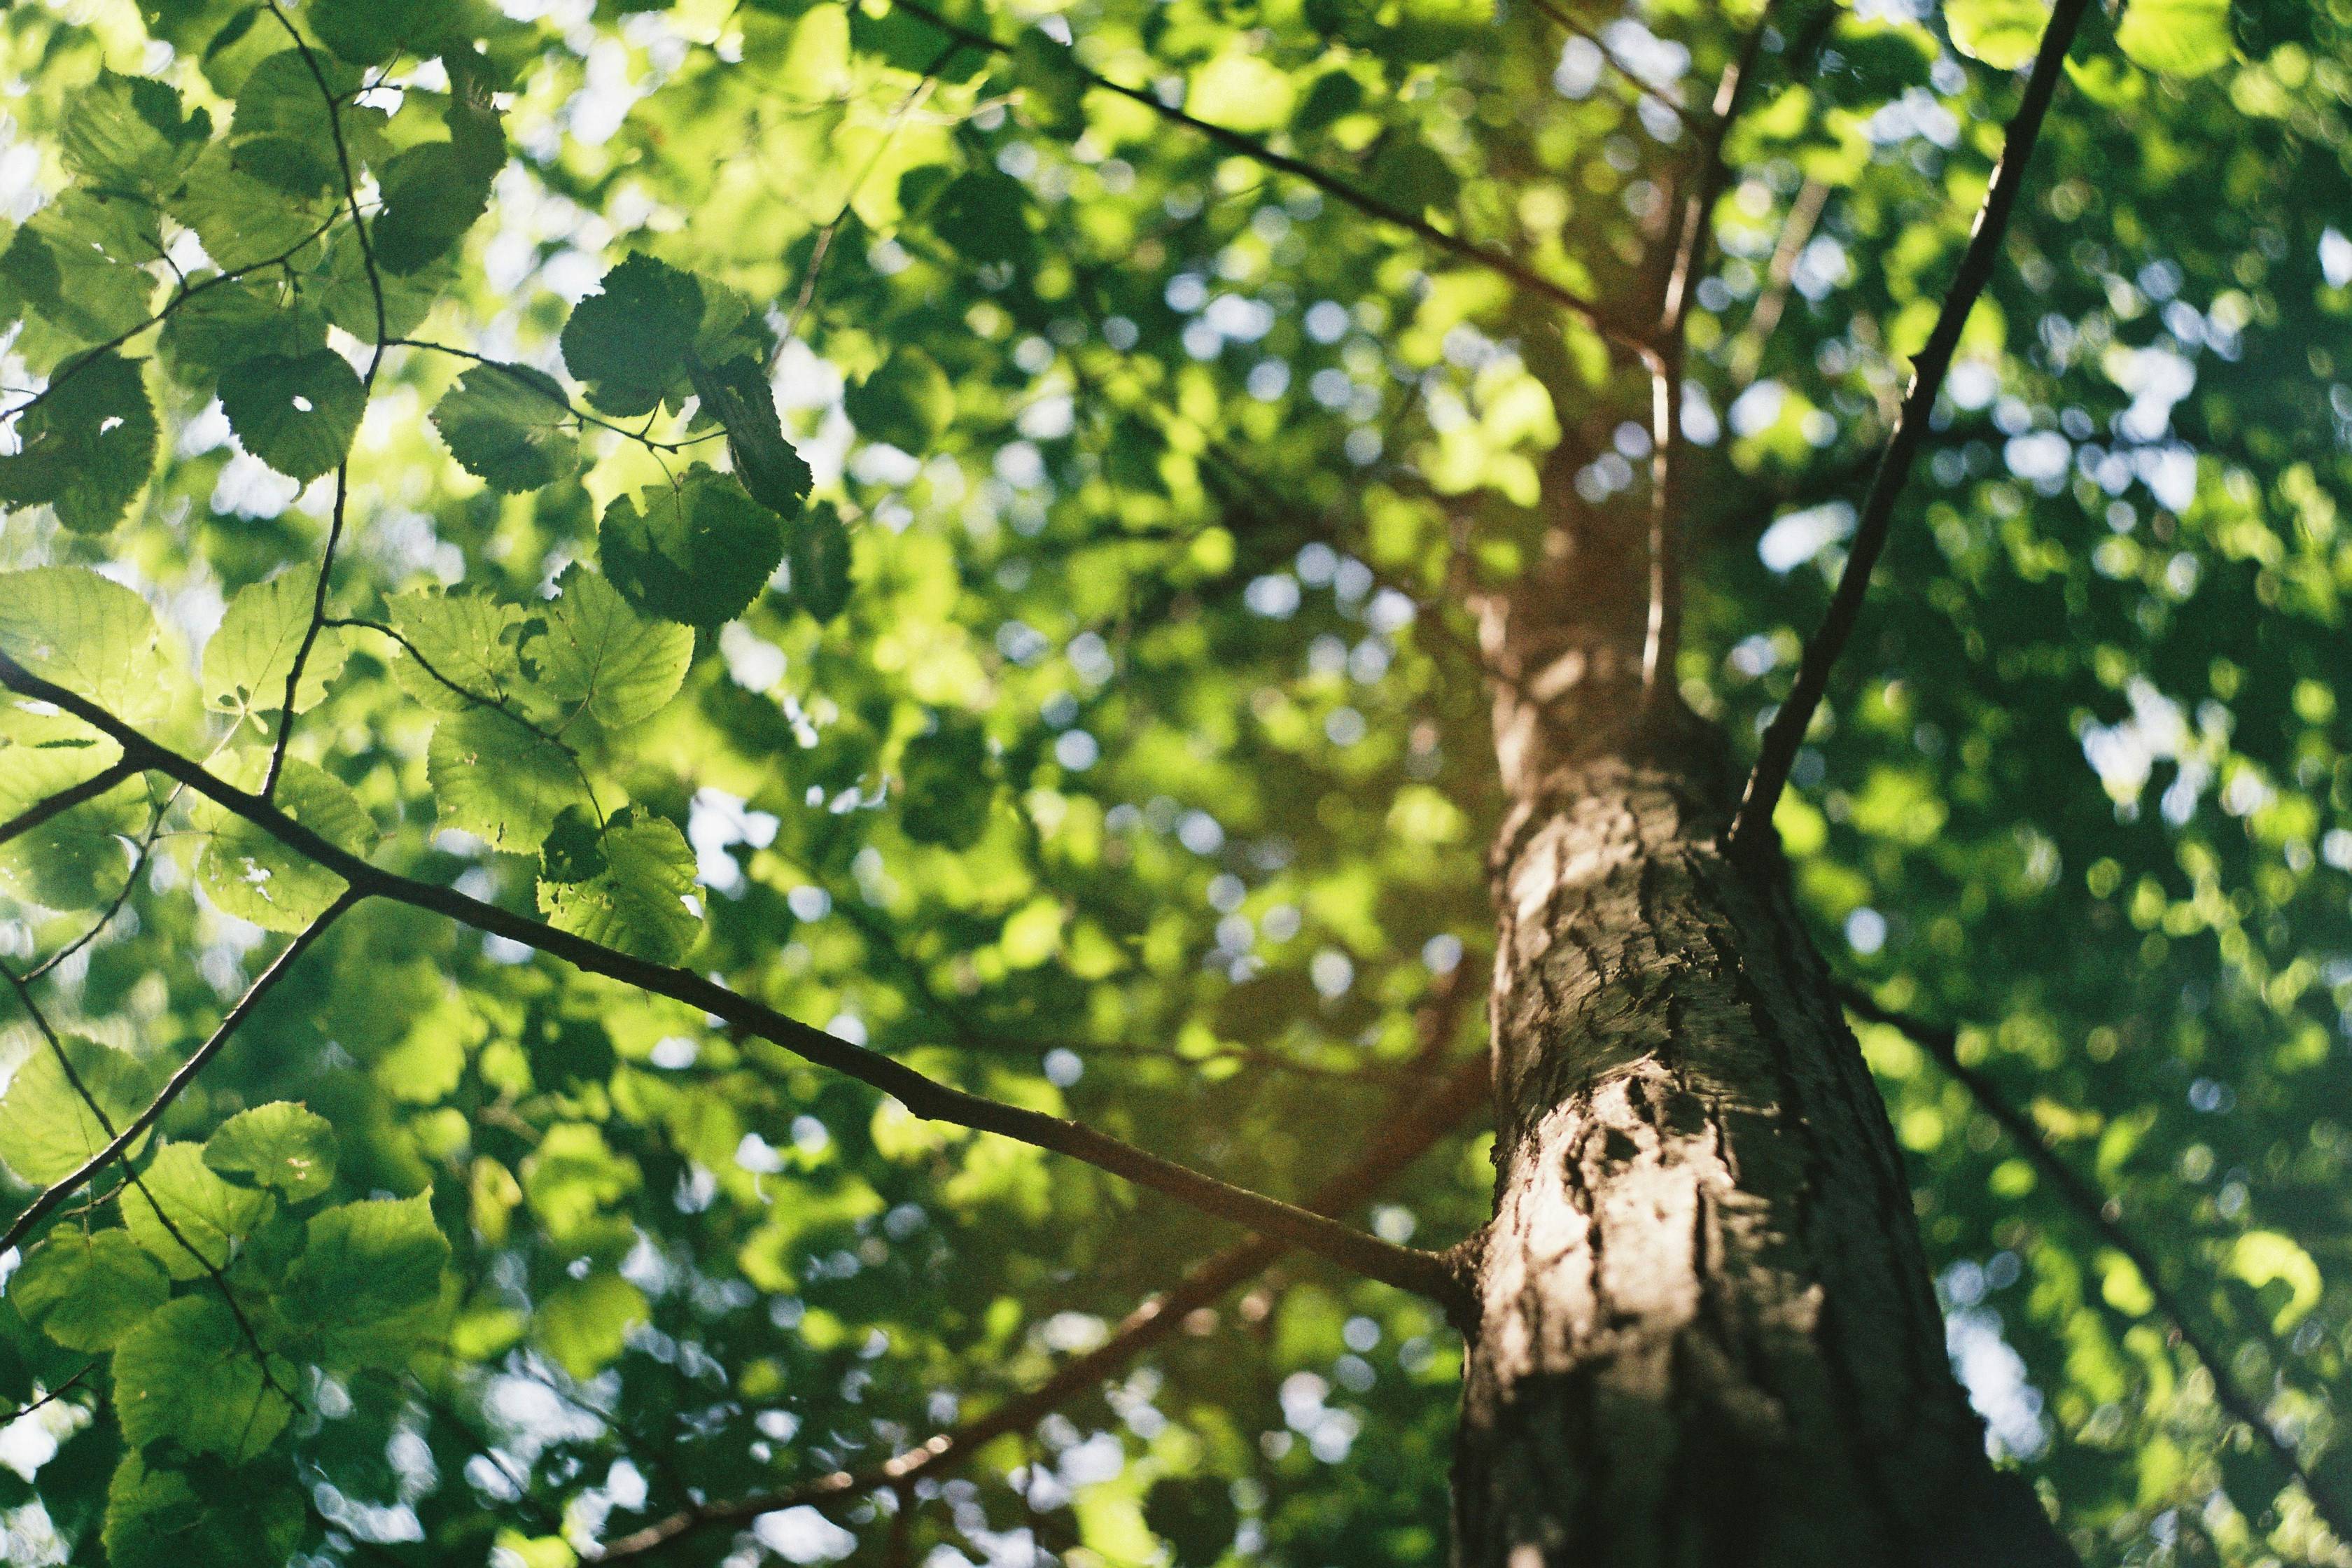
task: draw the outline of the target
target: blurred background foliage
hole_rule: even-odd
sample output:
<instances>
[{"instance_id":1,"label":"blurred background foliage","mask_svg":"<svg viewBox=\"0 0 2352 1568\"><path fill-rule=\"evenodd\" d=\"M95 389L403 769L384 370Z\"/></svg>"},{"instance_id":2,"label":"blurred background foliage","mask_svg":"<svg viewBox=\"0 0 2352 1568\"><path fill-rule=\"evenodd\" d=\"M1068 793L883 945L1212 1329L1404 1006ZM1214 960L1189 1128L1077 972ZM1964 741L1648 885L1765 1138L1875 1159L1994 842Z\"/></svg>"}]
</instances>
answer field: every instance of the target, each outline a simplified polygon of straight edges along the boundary
<instances>
[{"instance_id":1,"label":"blurred background foliage","mask_svg":"<svg viewBox=\"0 0 2352 1568\"><path fill-rule=\"evenodd\" d=\"M1081 72L1263 142L1607 303L1636 294L1718 73L1759 20L1754 5L1530 0L1029 0L947 19L1002 42L990 52L907 5L808 0L518 0L448 11L493 91L509 153L485 216L417 285L408 336L565 371L559 334L633 250L738 290L780 345L782 426L846 531L842 566L799 550L740 615L695 633L683 689L583 762L605 799L675 825L690 848L702 921L685 962L827 1028L998 1097L1075 1117L1260 1191L1297 1197L1343 1169L1483 1037L1486 844L1499 814L1472 605L1511 579L1547 525L1643 501L1647 388L1587 324ZM2000 1448L2042 1488L2092 1564L2352 1563L2274 1455L2217 1399L2216 1375L2245 1390L2324 1486L2352 1497L2352 7L2345 0L2235 0L2210 55L2146 69L2117 46L2118 16L2094 8L1855 643L1778 824L1832 964L1883 1004L1957 1026L1961 1058L2095 1184L2164 1277L2146 1279L1948 1073L1893 1027L1862 1030L1915 1180L1958 1362ZM248 1106L302 1101L331 1125L335 1198L426 1195L447 1242L436 1332L341 1374L312 1371L256 1452L187 1462L217 1505L115 1560L563 1563L648 1519L856 1467L983 1410L1094 1343L1225 1230L1067 1161L919 1120L809 1068L779 1068L708 1018L384 904L343 920L171 1110L162 1131L200 1142ZM1744 748L1776 700L1826 596L1906 371L1927 335L2019 92L1998 14L2032 1L1784 0L1768 26L1697 291L1685 392L1695 584L1679 680ZM904 1490L695 1531L658 1561L1425 1565L1442 1553L1458 1345L1429 1305L1294 1258L1183 1325L1097 1392ZM0 946L75 1033L147 1061L178 1062L276 945L194 882L215 826L158 791L107 802L67 863L12 850ZM427 416L465 362L390 349L353 446L336 613L373 620L420 585L476 585L510 602L597 558L597 518L663 474L662 454L596 426L573 472L509 496L456 462ZM0 532L0 567L94 564L159 616L167 659L194 678L226 604L319 559L333 480L274 470L236 436L202 379L150 374L161 459L112 531L21 507ZM37 230L69 183L58 134L105 69L168 81L230 125L257 29L275 24L232 0L23 0L0 14L0 207ZM439 825L425 738L435 720L399 654L358 630L292 752L349 787L375 857L528 911L540 866ZM100 1526L125 1460L112 1386L25 1320L21 1291L0 1302L0 1381L11 1401L64 1394L0 1431L10 1563L103 1561ZM1484 1217L1490 1175L1474 1121L1370 1211L1390 1238L1443 1246ZM105 300L2 260L18 396L104 323L61 322ZM446 91L440 62L394 54L362 102ZM2157 1305L2160 1286L2218 1350L2203 1366ZM41 1037L21 1012L0 1023L0 1054L32 1060ZM331 342L362 361L367 325L344 303ZM200 751L243 712L185 721ZM287 14L331 38L333 0ZM111 1203L56 1223L104 1234Z\"/></svg>"}]
</instances>

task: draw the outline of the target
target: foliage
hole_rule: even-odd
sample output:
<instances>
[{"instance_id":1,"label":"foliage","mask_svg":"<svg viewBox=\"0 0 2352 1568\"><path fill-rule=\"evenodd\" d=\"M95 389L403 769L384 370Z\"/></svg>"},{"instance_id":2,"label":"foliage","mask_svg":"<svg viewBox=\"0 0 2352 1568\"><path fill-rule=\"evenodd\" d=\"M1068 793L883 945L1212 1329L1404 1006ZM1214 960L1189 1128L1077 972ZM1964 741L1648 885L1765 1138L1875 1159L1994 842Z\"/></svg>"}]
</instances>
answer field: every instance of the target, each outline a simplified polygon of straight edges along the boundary
<instances>
[{"instance_id":1,"label":"foliage","mask_svg":"<svg viewBox=\"0 0 2352 1568\"><path fill-rule=\"evenodd\" d=\"M1313 1193L1475 1052L1496 789L1473 605L1534 561L1551 522L1645 509L1650 385L1609 338L1653 287L1719 73L1763 25L1685 332L1691 624L1675 676L1747 755L1829 593L1858 495L1948 282L2051 9L2044 0L1539 6L1526 0L1087 0L1022 7L825 0L34 0L0 10L10 106L0 653L373 865L763 1004L971 1094L1087 1124L1261 1193ZM87 797L0 845L0 946L27 1008L0 1013L0 1157L22 1205L109 1148L292 935L333 921L140 1133L30 1230L0 1296L0 1399L25 1405L0 1472L10 1561L204 1565L373 1560L556 1563L667 1519L659 1561L718 1563L739 1539L798 1563L903 1546L910 1561L1425 1563L1441 1558L1457 1347L1434 1304L1297 1254L1076 1395L900 1487L817 1488L1011 1400L1239 1231L1035 1147L931 1121L692 1005L388 899L163 773L54 703L0 705L0 822L86 783ZM1776 817L1826 952L1885 1005L1964 1025L1958 1049L2152 1251L2156 1279L2108 1243L1952 1077L1892 1027L1863 1030L1906 1148L1961 1370L2090 1563L2342 1563L2347 1552L2225 1385L2328 1488L2348 1496L2352 762L2342 617L2352 585L2352 8L2341 0L2134 0L2091 15L1897 519L1872 602ZM1472 1124L1447 1134L1370 1211L1380 1235L1444 1247L1482 1220L1492 1174Z\"/></svg>"}]
</instances>

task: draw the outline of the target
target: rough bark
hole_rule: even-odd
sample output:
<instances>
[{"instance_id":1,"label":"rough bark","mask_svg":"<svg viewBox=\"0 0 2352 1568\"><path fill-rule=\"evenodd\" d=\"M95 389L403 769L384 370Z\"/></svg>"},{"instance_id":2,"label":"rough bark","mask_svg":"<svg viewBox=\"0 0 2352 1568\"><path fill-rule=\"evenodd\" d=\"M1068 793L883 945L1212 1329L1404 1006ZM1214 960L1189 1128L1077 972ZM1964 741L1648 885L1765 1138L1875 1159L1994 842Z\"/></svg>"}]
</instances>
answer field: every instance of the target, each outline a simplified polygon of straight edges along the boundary
<instances>
[{"instance_id":1,"label":"rough bark","mask_svg":"<svg viewBox=\"0 0 2352 1568\"><path fill-rule=\"evenodd\" d=\"M2073 1561L2023 1482L1988 1463L1982 1427L1952 1376L1898 1151L1823 963L1809 942L1779 863L1734 864L1720 847L1733 796L1711 734L1675 702L1643 708L1635 684L1640 604L1626 543L1598 537L1553 561L1540 587L1489 608L1486 639L1501 672L1496 711L1499 762L1513 805L1493 859L1500 932L1494 1001L1497 1183L1495 1217L1474 1258L1475 1305L1456 1466L1457 1561L1465 1568L2067 1563Z\"/></svg>"}]
</instances>

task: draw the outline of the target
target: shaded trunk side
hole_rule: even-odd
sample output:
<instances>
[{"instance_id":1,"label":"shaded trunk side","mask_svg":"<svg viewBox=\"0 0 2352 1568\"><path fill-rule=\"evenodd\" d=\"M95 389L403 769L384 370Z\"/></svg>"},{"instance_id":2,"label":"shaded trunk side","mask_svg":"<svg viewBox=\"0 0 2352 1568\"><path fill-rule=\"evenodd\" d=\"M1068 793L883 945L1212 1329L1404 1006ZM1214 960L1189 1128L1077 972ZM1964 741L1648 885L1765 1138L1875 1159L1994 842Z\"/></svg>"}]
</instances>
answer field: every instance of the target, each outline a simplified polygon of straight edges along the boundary
<instances>
[{"instance_id":1,"label":"shaded trunk side","mask_svg":"<svg viewBox=\"0 0 2352 1568\"><path fill-rule=\"evenodd\" d=\"M1499 937L1495 998L1497 1201L1475 1272L1476 1311L1456 1461L1457 1560L1467 1568L1648 1568L1654 1564L2054 1564L2073 1562L2021 1480L1997 1475L1985 1457L1982 1427L1952 1376L1902 1167L1880 1100L1778 867L1734 866L1719 848L1731 797L1709 733L1679 709L1656 723L1628 723L1627 627L1537 616L1524 601L1491 615L1487 640L1507 677L1497 700L1497 751L1515 806L1494 858Z\"/></svg>"}]
</instances>

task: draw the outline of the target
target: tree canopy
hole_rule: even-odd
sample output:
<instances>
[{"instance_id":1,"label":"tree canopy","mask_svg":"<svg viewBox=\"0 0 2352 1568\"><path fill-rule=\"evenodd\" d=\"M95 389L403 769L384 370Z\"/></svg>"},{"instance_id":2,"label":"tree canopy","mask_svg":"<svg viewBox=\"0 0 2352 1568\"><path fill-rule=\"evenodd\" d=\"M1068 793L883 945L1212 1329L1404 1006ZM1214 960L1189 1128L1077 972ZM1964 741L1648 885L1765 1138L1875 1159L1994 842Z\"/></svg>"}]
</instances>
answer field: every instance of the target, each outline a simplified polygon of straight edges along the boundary
<instances>
[{"instance_id":1,"label":"tree canopy","mask_svg":"<svg viewBox=\"0 0 2352 1568\"><path fill-rule=\"evenodd\" d=\"M1685 577L1659 679L1752 758L1786 707L1769 818L1850 998L1909 1167L1958 1366L1991 1432L2090 1563L2352 1562L2352 7L2344 0L26 0L5 9L0 489L0 1163L11 1182L0 1368L0 1510L10 1563L680 1562L1425 1564L1441 1558L1458 1369L1444 1253L1486 1218L1483 994L1495 942L1486 854L1501 817L1478 608L1529 569L1560 515L1648 512ZM1854 556L1850 641L1793 704L1801 655ZM2051 105L1996 221L1986 196L2011 127L2037 91ZM1977 233L1981 299L1948 310ZM1898 426L1915 456L1865 499Z\"/></svg>"}]
</instances>

